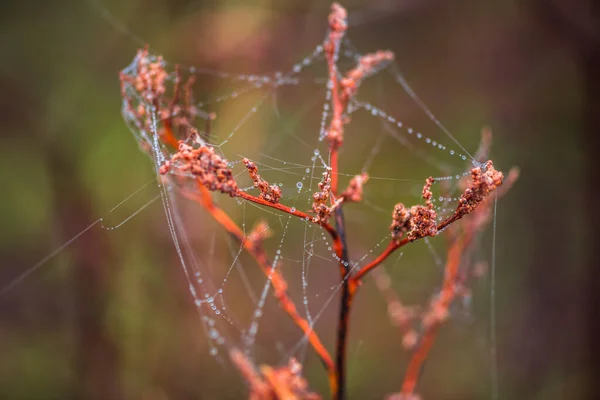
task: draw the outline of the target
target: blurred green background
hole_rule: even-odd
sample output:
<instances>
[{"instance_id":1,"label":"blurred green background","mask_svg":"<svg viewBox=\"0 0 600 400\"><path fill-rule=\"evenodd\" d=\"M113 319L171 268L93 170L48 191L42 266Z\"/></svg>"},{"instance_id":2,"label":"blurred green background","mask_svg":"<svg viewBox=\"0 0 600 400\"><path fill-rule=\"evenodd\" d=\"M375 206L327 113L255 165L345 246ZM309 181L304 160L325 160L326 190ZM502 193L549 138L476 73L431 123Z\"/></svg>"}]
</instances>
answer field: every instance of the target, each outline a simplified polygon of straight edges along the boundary
<instances>
[{"instance_id":1,"label":"blurred green background","mask_svg":"<svg viewBox=\"0 0 600 400\"><path fill-rule=\"evenodd\" d=\"M360 50L390 49L417 94L470 151L477 147L480 127L488 124L494 132L493 160L503 171L517 164L523 173L516 187L498 204L497 243L498 360L501 398L518 399L591 398L596 345L588 333L594 322L598 255L592 252L598 218L596 180L600 76L598 14L589 2L496 1L381 0L345 2L350 14L349 36ZM3 2L0 6L0 122L0 179L3 191L0 213L0 283L6 284L103 215L106 227L116 225L157 193L153 186L112 214L109 210L154 177L151 161L139 148L121 118L118 73L146 42L169 60L228 71L261 73L289 68L324 38L329 3L318 1L74 1L26 1ZM243 397L243 383L231 367L223 369L209 353L168 233L162 208L157 201L119 229L110 232L94 226L22 283L0 297L0 399L203 399ZM487 350L487 281L476 284L474 322L452 322L445 327L425 369L420 391L426 399L477 399L489 397ZM387 321L384 302L370 281L358 295L351 336L349 398L379 398L399 388L406 361L398 334ZM257 157L262 153L306 163L310 155L298 159L292 137L271 142L268 121L258 120L248 129L256 134L237 141L237 147ZM430 171L400 156L398 143L378 155L374 175L403 177L421 181ZM407 249L404 263L417 265L414 275L393 274L396 289L410 291L415 278L431 292L441 277L433 269L417 272L424 267ZM384 235L390 217L382 213L367 221L359 214L348 223L360 229L350 241L374 243ZM406 190L421 190L418 184L369 191L368 199L389 209ZM433 131L432 123L405 97L393 106L394 113ZM342 168L352 174L364 161L364 143L355 138L348 141ZM315 389L327 394L324 372L310 354L305 371ZM292 118L308 100L300 96L278 105L283 118ZM276 319L264 323L268 335L285 335L295 329ZM215 227L188 220L203 255L203 233ZM329 348L333 349L333 319L318 326ZM482 255L489 258L492 238L488 232L482 241ZM296 129L317 136L316 127L300 120ZM401 91L400 86L385 86L383 92ZM425 246L416 247L415 254L427 254ZM365 134L371 149L376 136ZM369 250L358 245L357 256ZM226 121L228 110L217 110Z\"/></svg>"}]
</instances>

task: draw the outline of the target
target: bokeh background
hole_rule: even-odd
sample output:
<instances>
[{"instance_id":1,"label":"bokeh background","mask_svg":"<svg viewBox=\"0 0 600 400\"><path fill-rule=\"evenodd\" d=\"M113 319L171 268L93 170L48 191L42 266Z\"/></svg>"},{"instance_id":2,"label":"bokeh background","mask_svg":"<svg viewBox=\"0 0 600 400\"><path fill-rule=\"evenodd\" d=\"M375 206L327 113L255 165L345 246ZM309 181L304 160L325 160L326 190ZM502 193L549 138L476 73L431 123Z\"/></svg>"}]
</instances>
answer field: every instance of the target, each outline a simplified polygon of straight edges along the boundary
<instances>
[{"instance_id":1,"label":"bokeh background","mask_svg":"<svg viewBox=\"0 0 600 400\"><path fill-rule=\"evenodd\" d=\"M498 204L497 243L498 360L501 398L520 399L567 399L594 398L597 339L591 332L597 317L598 252L595 239L598 223L598 117L600 113L600 13L591 1L498 1L379 0L344 2L350 13L350 37L360 50L390 49L416 92L468 149L476 149L480 127L490 125L494 132L493 160L502 170L518 165L523 173L516 187ZM0 180L3 190L0 212L0 281L3 286L100 217L108 227L117 224L158 192L151 190L111 215L108 210L153 178L152 163L138 147L121 118L118 73L146 41L169 60L237 72L264 72L286 69L323 40L329 3L320 1L99 1L2 1L0 32ZM0 297L0 399L206 399L243 397L243 383L232 368L223 370L209 353L171 243L160 204L154 203L117 231L91 228L31 276ZM490 397L487 360L487 284L484 279L476 289L473 319L447 325L426 367L420 389L426 399L477 399ZM378 398L399 388L406 360L399 345L399 337L387 320L384 301L370 282L358 298L350 361L350 398ZM427 168L402 161L394 151L381 152L379 176L395 168L405 171L402 176L422 180ZM394 110L419 126L432 125L406 97ZM305 371L315 389L327 394L326 382L319 364L309 356ZM256 154L271 144L266 134L258 133L237 144ZM368 241L373 231L387 225L389 217L378 214L354 241ZM369 194L372 202L391 206L404 187ZM293 158L294 141L288 138L270 147L268 154ZM284 335L294 330L275 319L265 329L269 335ZM278 106L284 118L308 100L297 98ZM332 349L333 325L325 323L320 328ZM409 276L396 276L398 289L413 287ZM482 255L490 254L491 242L489 232L482 241ZM203 255L202 229L190 224ZM255 122L254 132L267 132L268 122ZM440 274L425 278L430 290ZM345 151L362 151L357 141ZM348 172L361 167L347 161ZM385 93L402 88L384 86Z\"/></svg>"}]
</instances>

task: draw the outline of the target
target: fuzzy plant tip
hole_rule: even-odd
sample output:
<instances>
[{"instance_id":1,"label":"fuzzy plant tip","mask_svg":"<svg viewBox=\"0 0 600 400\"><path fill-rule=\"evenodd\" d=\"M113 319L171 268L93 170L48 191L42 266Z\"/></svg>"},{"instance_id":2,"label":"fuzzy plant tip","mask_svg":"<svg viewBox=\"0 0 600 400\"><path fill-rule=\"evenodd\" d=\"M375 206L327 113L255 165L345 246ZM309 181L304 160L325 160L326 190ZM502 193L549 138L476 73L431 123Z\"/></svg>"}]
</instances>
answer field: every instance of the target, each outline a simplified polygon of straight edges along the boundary
<instances>
[{"instance_id":1,"label":"fuzzy plant tip","mask_svg":"<svg viewBox=\"0 0 600 400\"><path fill-rule=\"evenodd\" d=\"M257 369L244 353L234 348L230 353L230 358L245 379L249 387L249 394L248 398L251 400L318 400L322 397L316 393L310 391L307 381L302 375L302 366L295 358L291 358L287 365L277 368L265 365Z\"/></svg>"},{"instance_id":2,"label":"fuzzy plant tip","mask_svg":"<svg viewBox=\"0 0 600 400\"><path fill-rule=\"evenodd\" d=\"M177 152L167 161L161 167L159 172L164 175L175 167L178 172L190 174L196 178L208 189L212 191L218 191L228 194L233 197L238 193L238 187L235 181L227 160L215 152L214 148L205 145L195 148L181 141Z\"/></svg>"},{"instance_id":3,"label":"fuzzy plant tip","mask_svg":"<svg viewBox=\"0 0 600 400\"><path fill-rule=\"evenodd\" d=\"M258 168L255 163L251 161L247 158L244 158L243 161L248 171L253 182L254 187L259 189L260 193L259 197L262 199L274 204L278 203L282 195L280 187L276 185L271 185L258 174Z\"/></svg>"},{"instance_id":4,"label":"fuzzy plant tip","mask_svg":"<svg viewBox=\"0 0 600 400\"><path fill-rule=\"evenodd\" d=\"M427 236L435 236L437 233L437 228L436 221L437 215L432 202L432 196L431 187L434 182L434 178L428 177L422 191L422 196L425 201L425 205L416 205L408 209L401 203L396 204L392 213L392 222L390 229L393 240L400 241L405 234L409 241L414 241Z\"/></svg>"},{"instance_id":5,"label":"fuzzy plant tip","mask_svg":"<svg viewBox=\"0 0 600 400\"><path fill-rule=\"evenodd\" d=\"M484 200L497 188L502 185L504 178L503 173L495 169L492 160L488 161L472 169L471 170L471 185L464 191L459 200L459 203L455 215L459 217L466 215L474 211L480 203Z\"/></svg>"}]
</instances>

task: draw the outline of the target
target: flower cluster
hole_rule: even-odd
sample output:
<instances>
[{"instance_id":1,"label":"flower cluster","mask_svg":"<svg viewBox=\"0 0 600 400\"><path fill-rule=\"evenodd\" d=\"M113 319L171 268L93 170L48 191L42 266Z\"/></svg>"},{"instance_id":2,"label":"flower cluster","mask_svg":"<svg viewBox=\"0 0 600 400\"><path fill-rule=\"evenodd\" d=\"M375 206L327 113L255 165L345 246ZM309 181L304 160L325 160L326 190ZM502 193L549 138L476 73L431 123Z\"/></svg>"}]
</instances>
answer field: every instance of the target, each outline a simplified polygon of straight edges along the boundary
<instances>
[{"instance_id":1,"label":"flower cluster","mask_svg":"<svg viewBox=\"0 0 600 400\"><path fill-rule=\"evenodd\" d=\"M167 79L168 75L163 66L164 62L161 56L156 57L155 60L151 60L147 50L141 50L138 52L137 73L133 79L133 85L137 92L140 93L143 99L150 104L155 104L166 91L165 83Z\"/></svg>"},{"instance_id":2,"label":"flower cluster","mask_svg":"<svg viewBox=\"0 0 600 400\"><path fill-rule=\"evenodd\" d=\"M335 205L331 207L327 205L331 195L331 170L329 167L323 174L323 179L318 185L320 191L313 193L313 203L312 207L313 211L316 215L313 219L314 222L325 222L329 217L331 213L335 207Z\"/></svg>"},{"instance_id":3,"label":"flower cluster","mask_svg":"<svg viewBox=\"0 0 600 400\"><path fill-rule=\"evenodd\" d=\"M168 172L173 165L176 165L178 170L182 172L188 172L194 176L208 189L212 191L218 190L223 193L226 193L233 197L238 193L238 188L228 164L227 160L215 153L214 148L205 145L195 148L180 141L178 152L160 168L159 172L164 175Z\"/></svg>"},{"instance_id":4,"label":"flower cluster","mask_svg":"<svg viewBox=\"0 0 600 400\"><path fill-rule=\"evenodd\" d=\"M363 185L369 180L368 174L363 172L362 174L354 176L350 181L349 185L346 189L341 195L345 201L354 202L359 202L362 200L363 192Z\"/></svg>"},{"instance_id":5,"label":"flower cluster","mask_svg":"<svg viewBox=\"0 0 600 400\"><path fill-rule=\"evenodd\" d=\"M281 189L276 185L271 185L258 174L258 168L255 163L244 157L243 161L248 171L253 182L254 187L258 188L260 192L259 197L269 202L274 204L278 203L282 195Z\"/></svg>"},{"instance_id":6,"label":"flower cluster","mask_svg":"<svg viewBox=\"0 0 600 400\"><path fill-rule=\"evenodd\" d=\"M481 166L476 167L471 170L471 177L472 181L471 185L464 191L459 200L459 203L455 212L456 216L462 216L470 213L475 210L479 203L480 203L493 191L503 183L504 177L502 173L494 168L492 161L488 161Z\"/></svg>"},{"instance_id":7,"label":"flower cluster","mask_svg":"<svg viewBox=\"0 0 600 400\"><path fill-rule=\"evenodd\" d=\"M380 50L376 52L364 55L360 58L357 66L353 69L346 73L345 77L340 81L341 89L345 98L350 98L356 95L357 89L364 78L374 73L380 67L384 64L394 59L394 55L392 52Z\"/></svg>"},{"instance_id":8,"label":"flower cluster","mask_svg":"<svg viewBox=\"0 0 600 400\"><path fill-rule=\"evenodd\" d=\"M393 239L398 241L406 234L409 241L413 241L428 236L435 236L437 233L437 227L436 222L437 214L434 208L431 200L432 196L431 187L434 181L433 177L429 177L423 187L422 196L426 201L426 205L416 205L408 209L401 203L395 205L392 215L392 223L390 227Z\"/></svg>"},{"instance_id":9,"label":"flower cluster","mask_svg":"<svg viewBox=\"0 0 600 400\"><path fill-rule=\"evenodd\" d=\"M247 357L240 350L234 350L230 352L230 357L232 361L240 371L248 383L250 392L248 398L251 400L267 400L290 399L317 400L322 399L319 395L310 391L306 380L301 374L302 370L302 366L295 358L291 358L288 365L279 368L275 368L264 365L260 367L260 371L258 371Z\"/></svg>"}]
</instances>

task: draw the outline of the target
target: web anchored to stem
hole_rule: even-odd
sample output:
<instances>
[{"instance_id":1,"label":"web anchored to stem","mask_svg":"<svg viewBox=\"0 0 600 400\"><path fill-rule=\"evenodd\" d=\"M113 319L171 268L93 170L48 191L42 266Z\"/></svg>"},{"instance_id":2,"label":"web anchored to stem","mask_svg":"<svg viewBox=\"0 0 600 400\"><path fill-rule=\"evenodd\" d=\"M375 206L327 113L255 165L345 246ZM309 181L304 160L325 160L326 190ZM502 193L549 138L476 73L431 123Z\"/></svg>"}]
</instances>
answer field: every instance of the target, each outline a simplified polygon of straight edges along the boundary
<instances>
[{"instance_id":1,"label":"web anchored to stem","mask_svg":"<svg viewBox=\"0 0 600 400\"><path fill-rule=\"evenodd\" d=\"M376 283L389 301L390 318L403 332L403 344L412 355L398 394L392 396L405 399L415 398L418 378L441 325L448 319L450 306L456 299L469 295L468 283L476 269L466 267L465 254L491 218L492 196L501 197L518 177L516 168L506 178L487 158L492 137L486 130L479 150L473 158L446 129L442 130L465 154L449 149L442 143L404 126L399 120L381 109L356 97L364 80L392 65L394 57L388 50L362 55L354 52L346 37L346 9L334 2L329 17L329 32L323 44L287 73L277 73L272 76L244 75L221 77L245 84L244 88L214 99L216 103L237 98L241 95L266 90L266 95L259 95L258 103L220 140L212 130L216 115L207 111L211 102L195 103L193 89L198 71L176 67L168 73L169 66L162 58L140 49L132 64L121 72L124 117L143 149L152 156L161 183L160 187L170 232L214 354L222 346L247 381L252 399L317 398L301 375L301 365L293 357L280 369L264 366L257 370L251 355L266 302L271 288L279 305L298 327L326 369L333 398L346 398L347 375L346 371L350 315L358 289L370 272L377 272ZM406 129L403 138L411 137L462 161L469 159L473 164L464 174L426 178L420 195L425 203L407 207L400 202L393 207L387 247L370 261L365 261L370 252L358 260L351 260L344 214L349 203L362 203L371 178L366 171L368 160L362 173L352 176L344 190L340 190L340 154L351 115L361 109L380 119L392 137L399 137L398 129ZM233 137L276 89L301 84L299 73L318 59L323 59L328 67L319 141L327 144L328 160L324 159L318 149L313 152L310 165L294 164L291 168L304 171L296 184L297 194L268 179L270 168L248 157L225 157L225 150ZM378 267L399 249L411 243L440 235L445 236L448 247L441 290L423 310L404 306L390 287L389 278ZM215 278L197 263L176 207L175 191L198 204L237 242L239 249L220 284L207 283ZM224 319L230 327L238 325L224 298L224 288L242 251L252 257L266 278L263 289L252 299L256 306L247 329L241 329L241 340L232 339L225 328L219 328L217 321ZM318 242L325 243L339 269L339 281L318 314L311 314L306 293L308 268L316 254L314 247ZM304 309L297 307L281 266L284 260L282 250L288 229L295 220L304 222L304 253L302 257L302 284ZM274 256L269 255L265 242L273 233L272 226L260 220L250 232L222 207L214 194L236 199L240 205L250 204L277 213L283 231ZM334 355L313 326L329 302L339 292L340 298ZM301 194L308 194L310 211L302 211L296 204ZM341 57L350 58L355 64L342 73ZM437 205L433 190L438 184L440 194ZM198 119L204 120L204 130L195 127ZM234 170L241 163L241 171Z\"/></svg>"}]
</instances>

